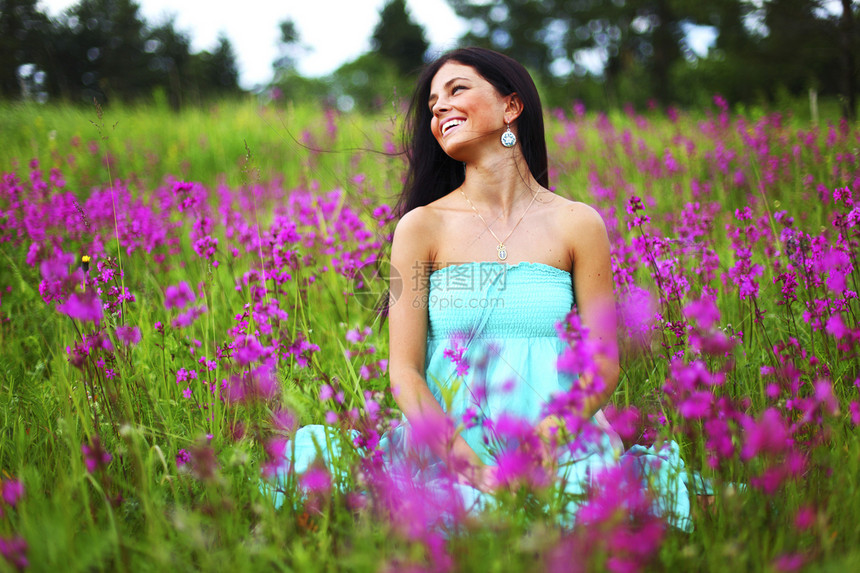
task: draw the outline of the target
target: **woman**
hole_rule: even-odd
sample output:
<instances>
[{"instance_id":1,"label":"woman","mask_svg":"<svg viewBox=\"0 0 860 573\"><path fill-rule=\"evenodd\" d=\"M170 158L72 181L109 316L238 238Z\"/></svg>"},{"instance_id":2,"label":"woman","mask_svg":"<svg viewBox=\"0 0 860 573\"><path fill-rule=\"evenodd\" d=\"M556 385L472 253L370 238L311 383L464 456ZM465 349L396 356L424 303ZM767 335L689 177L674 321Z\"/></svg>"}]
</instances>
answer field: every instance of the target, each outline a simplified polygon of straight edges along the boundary
<instances>
[{"instance_id":1,"label":"woman","mask_svg":"<svg viewBox=\"0 0 860 573\"><path fill-rule=\"evenodd\" d=\"M407 421L380 442L393 468L405 450L426 454L406 481L436 482L453 475L457 486L431 485L444 495L456 491L466 507L486 507L496 489L557 476L573 501L604 469L617 466L623 446L600 410L618 384L618 367L615 312L609 243L604 223L594 209L549 192L542 109L537 91L527 71L513 59L487 49L463 48L443 55L424 70L412 100L407 127L409 166L391 251L392 275L389 308L391 390ZM683 486L683 466L675 448L658 456L644 448L634 448L633 455L671 462L651 476L669 496L656 504L681 527L688 527L689 499ZM567 348L556 329L574 308L588 338L582 344L596 349L591 372L570 373L556 364ZM318 454L339 455L335 434L322 425L301 428L292 445L292 470L301 474ZM590 437L572 448L556 439L567 432ZM571 401L577 411L557 405L577 390L587 398ZM391 488L403 489L400 477ZM567 508L575 515L575 500Z\"/></svg>"},{"instance_id":2,"label":"woman","mask_svg":"<svg viewBox=\"0 0 860 573\"><path fill-rule=\"evenodd\" d=\"M481 406L486 418L506 412L535 422L538 433L548 441L559 421L555 416L541 416L541 408L553 393L568 390L572 381L553 366L563 348L554 327L570 310L574 299L582 323L603 350L597 359L605 390L593 396L578 415L591 419L614 390L618 379L613 288L608 238L602 219L594 209L548 191L547 157L541 105L534 83L522 65L502 54L478 48L467 48L450 52L429 65L420 78L410 111L411 143L408 150L409 170L400 205L403 214L394 233L391 264L404 279L402 292L392 292L389 314L391 384L396 400L407 420L442 416L441 391L453 378L444 370L450 335L466 335L472 347L504 343L504 349L493 349L485 359L492 372L481 377L488 396L476 401L468 400L473 380L467 379L449 414L457 422L466 409ZM449 455L461 463L461 477L486 492L496 485L496 470L479 429L455 436ZM469 348L472 360L487 353L485 348ZM451 274L458 276L460 286L450 289ZM504 397L495 396L503 384L508 386ZM446 444L438 443L435 449L442 456ZM481 333L474 331L487 314Z\"/></svg>"}]
</instances>

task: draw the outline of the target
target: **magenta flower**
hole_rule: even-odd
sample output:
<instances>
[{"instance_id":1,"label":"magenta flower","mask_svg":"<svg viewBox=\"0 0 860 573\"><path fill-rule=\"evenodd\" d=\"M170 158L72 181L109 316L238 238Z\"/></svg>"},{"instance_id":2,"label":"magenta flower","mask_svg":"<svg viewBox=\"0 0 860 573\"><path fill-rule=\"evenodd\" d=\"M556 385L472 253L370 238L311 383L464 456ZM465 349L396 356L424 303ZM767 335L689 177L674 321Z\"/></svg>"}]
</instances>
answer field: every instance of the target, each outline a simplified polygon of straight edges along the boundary
<instances>
[{"instance_id":1,"label":"magenta flower","mask_svg":"<svg viewBox=\"0 0 860 573\"><path fill-rule=\"evenodd\" d=\"M137 345L141 339L141 335L139 327L135 326L118 326L116 329L117 338L126 346Z\"/></svg>"},{"instance_id":2,"label":"magenta flower","mask_svg":"<svg viewBox=\"0 0 860 573\"><path fill-rule=\"evenodd\" d=\"M187 282L183 281L176 285L172 285L168 286L165 292L165 308L169 310L172 308L182 309L189 303L195 300L195 295Z\"/></svg>"},{"instance_id":3,"label":"magenta flower","mask_svg":"<svg viewBox=\"0 0 860 573\"><path fill-rule=\"evenodd\" d=\"M713 299L709 298L704 298L688 303L684 308L684 312L687 318L695 321L700 329L705 330L710 330L720 320L720 313Z\"/></svg>"},{"instance_id":4,"label":"magenta flower","mask_svg":"<svg viewBox=\"0 0 860 573\"><path fill-rule=\"evenodd\" d=\"M635 285L630 285L629 290L619 297L618 310L619 318L618 322L626 331L629 337L644 348L649 348L653 329L654 330L657 305L651 293L646 290Z\"/></svg>"},{"instance_id":5,"label":"magenta flower","mask_svg":"<svg viewBox=\"0 0 860 573\"><path fill-rule=\"evenodd\" d=\"M324 402L328 400L334 396L334 392L332 388L329 384L324 384L320 387L319 396L319 401Z\"/></svg>"},{"instance_id":6,"label":"magenta flower","mask_svg":"<svg viewBox=\"0 0 860 573\"><path fill-rule=\"evenodd\" d=\"M741 456L743 460L749 460L760 453L773 454L780 454L786 451L790 444L790 436L783 419L775 408L768 408L762 414L758 422L749 418L744 421L745 438Z\"/></svg>"},{"instance_id":7,"label":"magenta flower","mask_svg":"<svg viewBox=\"0 0 860 573\"><path fill-rule=\"evenodd\" d=\"M7 504L13 507L17 504L18 500L23 496L24 490L22 482L16 479L11 479L2 482L2 498Z\"/></svg>"},{"instance_id":8,"label":"magenta flower","mask_svg":"<svg viewBox=\"0 0 860 573\"><path fill-rule=\"evenodd\" d=\"M849 406L850 410L852 423L856 426L860 426L860 404L856 401L852 401Z\"/></svg>"},{"instance_id":9,"label":"magenta flower","mask_svg":"<svg viewBox=\"0 0 860 573\"><path fill-rule=\"evenodd\" d=\"M816 514L815 509L807 505L799 508L795 516L794 524L797 529L803 532L813 526L816 518Z\"/></svg>"},{"instance_id":10,"label":"magenta flower","mask_svg":"<svg viewBox=\"0 0 860 573\"><path fill-rule=\"evenodd\" d=\"M775 558L772 564L774 570L783 573L791 573L802 570L807 561L805 555L798 553L788 553Z\"/></svg>"},{"instance_id":11,"label":"magenta flower","mask_svg":"<svg viewBox=\"0 0 860 573\"><path fill-rule=\"evenodd\" d=\"M300 486L306 491L312 493L327 493L331 488L331 477L324 467L313 466L300 476L299 481Z\"/></svg>"},{"instance_id":12,"label":"magenta flower","mask_svg":"<svg viewBox=\"0 0 860 573\"><path fill-rule=\"evenodd\" d=\"M58 311L75 319L92 322L98 324L103 316L102 303L100 299L93 293L72 293L65 302L57 306Z\"/></svg>"},{"instance_id":13,"label":"magenta flower","mask_svg":"<svg viewBox=\"0 0 860 573\"><path fill-rule=\"evenodd\" d=\"M469 371L469 365L468 361L464 356L466 348L461 346L455 341L453 342L454 348L446 348L442 354L447 358L456 366L456 375L459 377L464 377L468 375Z\"/></svg>"},{"instance_id":14,"label":"magenta flower","mask_svg":"<svg viewBox=\"0 0 860 573\"><path fill-rule=\"evenodd\" d=\"M295 415L290 411L286 409L279 409L272 413L272 423L275 429L280 432L291 432L295 430L297 423Z\"/></svg>"},{"instance_id":15,"label":"magenta flower","mask_svg":"<svg viewBox=\"0 0 860 573\"><path fill-rule=\"evenodd\" d=\"M192 307L187 311L176 316L171 323L171 326L175 328L186 328L192 324L203 314L207 312L207 307L203 305Z\"/></svg>"},{"instance_id":16,"label":"magenta flower","mask_svg":"<svg viewBox=\"0 0 860 573\"><path fill-rule=\"evenodd\" d=\"M0 537L0 555L8 562L18 570L22 571L28 567L29 563L26 554L28 547L26 540L19 536L10 538Z\"/></svg>"},{"instance_id":17,"label":"magenta flower","mask_svg":"<svg viewBox=\"0 0 860 573\"><path fill-rule=\"evenodd\" d=\"M105 469L112 459L111 454L106 451L102 446L100 439L98 435L93 435L90 444L82 444L81 447L86 467L89 473L94 473L100 470Z\"/></svg>"},{"instance_id":18,"label":"magenta flower","mask_svg":"<svg viewBox=\"0 0 860 573\"><path fill-rule=\"evenodd\" d=\"M844 338L849 335L851 331L845 326L840 313L833 313L828 319L824 330L838 340Z\"/></svg>"}]
</instances>

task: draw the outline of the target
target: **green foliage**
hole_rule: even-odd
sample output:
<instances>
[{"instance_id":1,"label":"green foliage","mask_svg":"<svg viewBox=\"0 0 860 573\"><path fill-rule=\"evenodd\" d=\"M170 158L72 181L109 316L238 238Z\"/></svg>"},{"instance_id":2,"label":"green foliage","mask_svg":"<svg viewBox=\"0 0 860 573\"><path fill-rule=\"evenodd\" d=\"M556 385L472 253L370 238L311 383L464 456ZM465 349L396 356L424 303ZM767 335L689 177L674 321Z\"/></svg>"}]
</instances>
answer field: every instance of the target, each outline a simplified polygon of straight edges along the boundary
<instances>
[{"instance_id":1,"label":"green foliage","mask_svg":"<svg viewBox=\"0 0 860 573\"><path fill-rule=\"evenodd\" d=\"M142 18L138 4L132 0L81 0L54 20L48 19L33 1L5 0L0 10L0 41L4 46L0 53L0 96L44 101L48 97L90 104L94 98L103 103L147 99L155 92L165 93L171 107L176 110L186 103L198 104L239 91L235 53L228 39L222 35L211 52L191 53L189 34L176 30L173 17L153 27ZM19 67L25 64L26 75L18 80Z\"/></svg>"},{"instance_id":2,"label":"green foliage","mask_svg":"<svg viewBox=\"0 0 860 573\"><path fill-rule=\"evenodd\" d=\"M414 75L423 63L423 57L429 46L422 26L413 21L407 9L405 0L388 0L380 13L380 19L374 30L371 40L373 48L379 55L394 63L399 73L403 75Z\"/></svg>"},{"instance_id":3,"label":"green foliage","mask_svg":"<svg viewBox=\"0 0 860 573\"><path fill-rule=\"evenodd\" d=\"M689 0L666 0L597 2L576 0L475 2L468 0L448 0L456 12L471 24L461 43L484 46L508 53L543 76L545 80L574 87L587 85L586 75L597 75L605 85L609 105L655 100L664 106L671 104L693 107L702 101L702 94L723 93L730 103L774 103L781 87L793 97L804 96L811 87L829 97L854 94L859 79L855 55L860 41L853 22L859 13L856 3L844 2L849 11L838 17L830 14L821 0L786 0L758 3L735 0L700 2ZM704 57L696 56L687 44L689 25L710 27L718 34L714 48ZM584 57L601 59L602 70L587 69ZM853 117L846 102L845 113Z\"/></svg>"},{"instance_id":4,"label":"green foliage","mask_svg":"<svg viewBox=\"0 0 860 573\"><path fill-rule=\"evenodd\" d=\"M20 92L19 67L27 64L44 63L46 56L44 45L44 37L49 27L49 22L46 16L38 10L37 0L0 0L0 96L8 98L17 96Z\"/></svg>"},{"instance_id":5,"label":"green foliage","mask_svg":"<svg viewBox=\"0 0 860 573\"><path fill-rule=\"evenodd\" d=\"M371 111L376 110L387 111L398 107L401 100L409 97L413 85L409 78L400 74L392 61L375 53L367 53L337 69L330 77L330 92L334 98L346 96L352 100L359 109Z\"/></svg>"}]
</instances>

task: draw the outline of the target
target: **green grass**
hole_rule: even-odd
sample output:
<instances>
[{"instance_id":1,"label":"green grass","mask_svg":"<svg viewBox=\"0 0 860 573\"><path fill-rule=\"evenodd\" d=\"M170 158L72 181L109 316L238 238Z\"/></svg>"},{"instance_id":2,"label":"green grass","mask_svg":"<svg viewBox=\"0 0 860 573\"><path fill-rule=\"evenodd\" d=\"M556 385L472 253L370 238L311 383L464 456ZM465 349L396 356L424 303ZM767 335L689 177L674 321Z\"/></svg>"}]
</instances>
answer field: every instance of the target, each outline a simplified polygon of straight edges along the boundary
<instances>
[{"instance_id":1,"label":"green grass","mask_svg":"<svg viewBox=\"0 0 860 573\"><path fill-rule=\"evenodd\" d=\"M0 538L25 538L31 570L185 570L380 571L427 563L430 549L367 510L354 509L349 494L361 479L350 467L356 456L347 452L336 465L344 474L344 493L336 488L312 505L293 493L278 511L259 486L267 439L277 434L270 417L276 409L288 406L300 424L321 422L330 408L340 415L365 405L365 389L374 392L384 406L393 407L386 376L363 381L359 369L388 354L387 330L375 312L348 296L353 284L334 268L333 258L361 250L362 241L338 235L334 217L321 225L297 224L300 235L324 237L345 250L332 254L323 241L293 244L298 263L291 279L276 287L271 279L260 301L241 278L271 252L231 254L219 188L229 189L233 207L260 228L248 230L262 238L290 201L309 191L317 209L328 191L343 189L332 213L353 210L381 244L367 249L385 254L385 229L376 228L372 208L395 202L405 164L386 144L399 145L399 114L327 116L314 106L266 107L245 99L177 113L157 107L111 107L99 118L96 109L4 104L0 109L0 171L28 179L28 162L37 158L44 174L56 167L81 205L99 188L126 186L134 197L148 204L173 178L203 183L219 246L217 267L196 254L188 234L199 212L164 212L162 217L176 224L176 244L128 253L107 233L98 260L113 258L124 273L112 283L127 288L137 299L103 321L117 351L93 354L82 369L70 363L66 349L91 329L41 301L39 268L25 262L33 239L18 234L0 244L0 479L21 479L26 491L15 507L0 504ZM614 112L604 119L591 113L571 124L547 117L556 191L599 206L616 244L628 244L640 231L625 226L625 205L631 194L646 197L655 236L677 240L677 218L686 203L718 204L700 240L720 258L714 280L688 272L699 260L670 240L666 249L680 257L672 275L690 280L689 294L662 309L666 319L681 320L683 306L709 288L716 289L722 331L744 331L743 341L726 357L703 357L709 369L726 373L726 385L713 391L734 400L749 397L745 412L756 413L770 405L761 368L775 364L774 343L793 337L828 370L841 411L809 430L816 441L806 471L769 496L752 487L740 492L718 488L713 506L705 511L694 505L695 532L669 531L649 567L655 570L775 570L775 559L787 553L803 554L809 570L844 570L858 564L860 446L848 407L856 398L856 346L841 349L830 334L812 330L802 319L804 301L829 296L824 287L799 293L800 301L784 307L773 262L785 256L765 250L765 242L784 252L774 214L784 208L808 234L825 236L836 207L817 199L816 184L832 189L852 183L858 166L836 160L836 153L854 153L857 129L835 147L826 146L826 125L813 138L822 156L803 144L796 155L797 132L811 127L791 117L781 127L765 124L769 116L746 118L746 131L733 125L714 138L702 131L706 114L684 114L677 123L661 115L631 117ZM245 305L274 300L287 315L275 328L282 340L305 339L319 346L303 368L294 357L278 360L278 397L237 405L212 399L207 387L231 377L223 362L191 383L192 398L185 398L176 373L224 349ZM688 464L719 483L748 483L765 462L732 460L709 471L701 429L662 402L672 352L690 347L661 348L660 340L675 341L663 322L652 343L642 348L623 338L622 378L612 402L655 414L665 409L671 427L663 433L681 442ZM536 571L564 537L550 517L524 509L513 495L501 507L446 543L459 571ZM775 235L755 245L754 260L764 266L757 303L768 312L757 321L756 307L719 278L736 262L726 224L738 225L732 213L748 205ZM187 280L208 310L191 328L157 331L178 313L164 309L165 287ZM757 125L780 164L773 183L741 134L755 135ZM106 468L89 473L80 448L98 435L113 458ZM53 229L55 246L79 256L92 247L90 234L62 233L63 222ZM355 351L372 347L376 353L345 356L347 330L368 325L374 332ZM796 351L805 398L823 371ZM140 327L142 343L126 349L112 333L120 324ZM656 177L642 166L649 159L664 165L667 149L683 169ZM325 382L345 392L341 406L322 405L316 397ZM199 461L213 455L214 468L177 466L179 450L189 450ZM715 141L735 155L726 174L714 167ZM634 269L635 283L657 293L647 260ZM799 507L814 508L813 525L801 532L793 522ZM112 360L113 380L96 363L97 355ZM568 128L577 132L568 143L555 142ZM847 301L848 317L857 317L857 300ZM600 570L603 556L594 553L590 566ZM249 316L248 333L264 324ZM734 170L743 171L745 184L733 181ZM694 185L711 186L695 197Z\"/></svg>"}]
</instances>

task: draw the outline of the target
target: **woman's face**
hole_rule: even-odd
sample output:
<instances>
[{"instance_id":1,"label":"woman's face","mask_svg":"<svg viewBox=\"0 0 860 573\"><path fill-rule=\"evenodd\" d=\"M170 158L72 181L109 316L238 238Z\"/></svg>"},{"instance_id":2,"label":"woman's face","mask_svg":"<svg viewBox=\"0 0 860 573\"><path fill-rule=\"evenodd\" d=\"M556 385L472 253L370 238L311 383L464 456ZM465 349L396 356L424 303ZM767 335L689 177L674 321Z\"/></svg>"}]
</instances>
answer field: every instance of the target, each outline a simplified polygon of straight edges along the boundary
<instances>
[{"instance_id":1,"label":"woman's face","mask_svg":"<svg viewBox=\"0 0 860 573\"><path fill-rule=\"evenodd\" d=\"M462 161L467 161L473 150L490 142L499 147L498 138L505 127L505 114L510 96L501 96L494 87L472 67L451 61L444 64L432 79L429 98L427 103L432 114L431 123L431 131L439 144L446 153L454 159Z\"/></svg>"}]
</instances>

